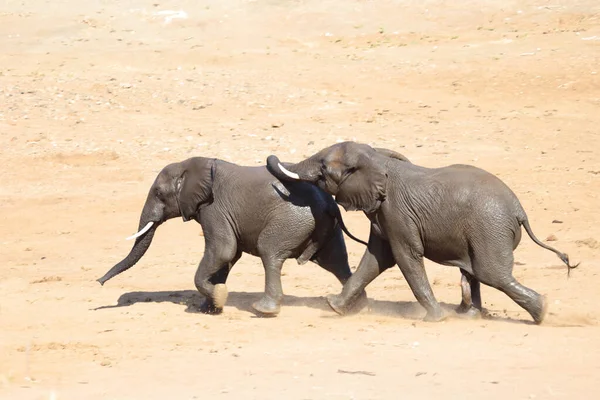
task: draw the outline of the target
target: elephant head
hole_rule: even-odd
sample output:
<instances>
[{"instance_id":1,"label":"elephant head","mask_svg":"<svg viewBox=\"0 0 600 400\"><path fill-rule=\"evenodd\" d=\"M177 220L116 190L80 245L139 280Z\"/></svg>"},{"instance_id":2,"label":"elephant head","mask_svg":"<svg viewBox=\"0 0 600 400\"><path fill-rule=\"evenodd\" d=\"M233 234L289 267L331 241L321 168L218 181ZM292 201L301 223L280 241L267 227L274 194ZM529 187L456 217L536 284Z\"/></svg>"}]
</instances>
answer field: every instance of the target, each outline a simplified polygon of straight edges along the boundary
<instances>
[{"instance_id":1,"label":"elephant head","mask_svg":"<svg viewBox=\"0 0 600 400\"><path fill-rule=\"evenodd\" d=\"M337 202L347 210L360 210L370 213L376 211L385 198L387 179L386 165L390 158L405 162L410 162L405 156L392 150L371 147L367 145L354 142L342 142L324 149L299 163L282 165L277 157L272 155L267 158L267 167L272 174L281 180L299 180L312 183L335 197Z\"/></svg>"},{"instance_id":2,"label":"elephant head","mask_svg":"<svg viewBox=\"0 0 600 400\"><path fill-rule=\"evenodd\" d=\"M181 216L184 221L197 218L201 206L213 202L212 189L215 170L216 160L199 157L193 157L182 162L166 165L158 175L150 189L140 217L138 232L126 239L136 239L136 240L129 254L97 281L103 285L108 280L130 268L138 262L148 249L158 226L167 220Z\"/></svg>"}]
</instances>

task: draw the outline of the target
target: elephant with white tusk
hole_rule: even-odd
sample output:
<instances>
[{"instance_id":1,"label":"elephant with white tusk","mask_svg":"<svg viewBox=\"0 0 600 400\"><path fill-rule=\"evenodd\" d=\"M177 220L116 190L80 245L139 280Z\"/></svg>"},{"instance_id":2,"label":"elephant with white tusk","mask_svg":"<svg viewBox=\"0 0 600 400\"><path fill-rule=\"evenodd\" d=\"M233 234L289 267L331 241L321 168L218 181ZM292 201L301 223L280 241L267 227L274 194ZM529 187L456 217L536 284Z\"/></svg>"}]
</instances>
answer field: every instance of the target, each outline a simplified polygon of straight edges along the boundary
<instances>
[{"instance_id":1,"label":"elephant with white tusk","mask_svg":"<svg viewBox=\"0 0 600 400\"><path fill-rule=\"evenodd\" d=\"M199 292L207 298L201 310L210 313L221 313L227 298L226 279L231 269L244 252L259 257L265 269L265 294L252 306L260 315L273 316L279 313L283 294L281 282L281 269L285 259L294 258L301 264L312 261L333 274L343 284L351 275L342 230L353 239L367 245L348 232L341 217L339 209L332 196L310 184L301 182L281 182L271 175L265 167L245 167L217 159L194 157L165 167L158 175L149 191L139 222L139 232L128 238L136 240L129 254L98 280L102 284L136 264L148 249L158 226L171 218L182 217L185 222L194 219L202 225L206 250L195 275L195 284ZM366 303L366 293L359 295Z\"/></svg>"},{"instance_id":2,"label":"elephant with white tusk","mask_svg":"<svg viewBox=\"0 0 600 400\"><path fill-rule=\"evenodd\" d=\"M557 254L568 267L568 271L578 265L571 265L567 255L539 241L533 234L526 214L515 194L499 178L474 166L454 165L441 168L425 168L409 162L401 155L390 150L378 149L354 142L346 142L333 145L296 164L281 164L275 155L267 157L267 167L272 174L281 180L300 181L312 183L335 197L336 201L347 210L362 210L371 221L371 231L367 248L357 270L343 286L341 294L327 296L330 307L340 314L344 314L368 285L383 271L397 263L418 302L427 310L426 321L438 321L445 318L444 312L435 298L424 268L423 257L441 264L461 268L462 276L463 301L457 311L477 316L481 311L480 282L498 289L506 294L531 315L536 323L541 323L545 317L547 302L545 297L519 283L513 276L513 252L521 240L521 225L536 244Z\"/></svg>"}]
</instances>

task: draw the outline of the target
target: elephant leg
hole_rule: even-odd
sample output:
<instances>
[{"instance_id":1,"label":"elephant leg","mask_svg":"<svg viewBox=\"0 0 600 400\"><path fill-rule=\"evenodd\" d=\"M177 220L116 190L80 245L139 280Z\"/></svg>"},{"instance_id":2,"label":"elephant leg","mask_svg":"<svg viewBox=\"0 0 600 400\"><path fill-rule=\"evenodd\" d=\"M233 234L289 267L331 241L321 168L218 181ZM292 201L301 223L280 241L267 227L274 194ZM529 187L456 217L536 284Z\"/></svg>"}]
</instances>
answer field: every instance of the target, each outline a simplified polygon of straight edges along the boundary
<instances>
[{"instance_id":1,"label":"elephant leg","mask_svg":"<svg viewBox=\"0 0 600 400\"><path fill-rule=\"evenodd\" d=\"M505 293L514 301L531 315L536 324L541 324L546 316L548 306L546 297L541 295L535 291L519 283L516 279L512 278L512 281L502 284L498 289Z\"/></svg>"},{"instance_id":2,"label":"elephant leg","mask_svg":"<svg viewBox=\"0 0 600 400\"><path fill-rule=\"evenodd\" d=\"M263 257L262 261L265 269L265 291L263 297L251 306L260 314L264 316L276 316L280 311L280 307L283 294L281 279L281 269L284 261L273 257Z\"/></svg>"},{"instance_id":3,"label":"elephant leg","mask_svg":"<svg viewBox=\"0 0 600 400\"><path fill-rule=\"evenodd\" d=\"M229 274L231 270L235 264L239 259L241 257L241 253L237 253L234 259L224 265L213 275L209 278L209 282L217 288L224 288L218 285L225 285ZM200 307L200 311L207 314L220 314L222 311L222 307L216 307L214 302L212 298L206 297L203 303ZM227 291L224 291L225 296L227 296ZM226 302L222 300L223 305Z\"/></svg>"},{"instance_id":4,"label":"elephant leg","mask_svg":"<svg viewBox=\"0 0 600 400\"><path fill-rule=\"evenodd\" d=\"M506 245L498 251L497 245L492 248L480 250L474 248L474 258L473 267L475 276L478 280L487 285L495 288L501 291L507 295L521 307L529 313L538 325L542 322L547 312L547 302L546 297L541 295L535 291L521 284L513 277L512 272L514 260L512 248L512 239L507 241Z\"/></svg>"},{"instance_id":5,"label":"elephant leg","mask_svg":"<svg viewBox=\"0 0 600 400\"><path fill-rule=\"evenodd\" d=\"M365 287L370 283L385 270L393 266L395 262L389 242L375 235L371 232L368 245L357 269L350 277L343 286L341 293L337 295L328 295L327 298L328 303L335 312L341 315L346 315L350 310L354 311L356 302L360 300L363 295Z\"/></svg>"},{"instance_id":6,"label":"elephant leg","mask_svg":"<svg viewBox=\"0 0 600 400\"><path fill-rule=\"evenodd\" d=\"M334 235L323 248L318 251L312 261L331 273L344 285L352 275L348 261L348 256L341 229L337 228ZM360 311L368 305L368 299L365 291L363 290L350 311L355 314Z\"/></svg>"},{"instance_id":7,"label":"elephant leg","mask_svg":"<svg viewBox=\"0 0 600 400\"><path fill-rule=\"evenodd\" d=\"M393 247L395 259L410 288L418 302L426 309L427 313L424 320L430 322L436 322L444 320L446 316L435 297L427 276L424 266L422 255L417 255L415 251L405 246Z\"/></svg>"},{"instance_id":8,"label":"elephant leg","mask_svg":"<svg viewBox=\"0 0 600 400\"><path fill-rule=\"evenodd\" d=\"M537 325L544 321L543 320L547 312L547 302L546 298L535 291L519 283L516 279L512 278L509 282L504 283L497 288L505 293L514 301L531 315Z\"/></svg>"},{"instance_id":9,"label":"elephant leg","mask_svg":"<svg viewBox=\"0 0 600 400\"><path fill-rule=\"evenodd\" d=\"M238 254L232 246L227 246L217 249L213 246L208 246L196 272L194 282L197 289L213 305L216 310L222 309L227 299L228 294L226 286L224 282L213 283L219 279L227 278L228 273L220 272L225 268L229 269L239 258Z\"/></svg>"},{"instance_id":10,"label":"elephant leg","mask_svg":"<svg viewBox=\"0 0 600 400\"><path fill-rule=\"evenodd\" d=\"M477 318L481 316L482 308L480 289L480 282L475 277L465 270L461 269L461 280L462 300L461 304L457 307L456 311L458 314L462 314L468 317Z\"/></svg>"},{"instance_id":11,"label":"elephant leg","mask_svg":"<svg viewBox=\"0 0 600 400\"><path fill-rule=\"evenodd\" d=\"M214 285L221 284L225 284L230 271L230 265L233 264L233 260L231 263L228 263L224 266L216 273L211 277L209 279L210 283Z\"/></svg>"}]
</instances>

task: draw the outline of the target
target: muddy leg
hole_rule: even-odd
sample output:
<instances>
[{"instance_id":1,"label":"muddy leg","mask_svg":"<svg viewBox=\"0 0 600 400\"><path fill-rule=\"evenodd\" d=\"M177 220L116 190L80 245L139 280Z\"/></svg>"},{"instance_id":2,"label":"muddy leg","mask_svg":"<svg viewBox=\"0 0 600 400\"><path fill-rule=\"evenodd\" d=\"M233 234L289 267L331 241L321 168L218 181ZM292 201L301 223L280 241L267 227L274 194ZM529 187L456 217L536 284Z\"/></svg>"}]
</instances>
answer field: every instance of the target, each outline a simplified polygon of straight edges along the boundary
<instances>
[{"instance_id":1,"label":"muddy leg","mask_svg":"<svg viewBox=\"0 0 600 400\"><path fill-rule=\"evenodd\" d=\"M349 265L347 252L341 230L338 227L338 231L331 239L316 255L312 261L316 263L326 270L330 272L344 285L352 275ZM351 313L358 313L368 305L368 299L364 289L348 310Z\"/></svg>"},{"instance_id":2,"label":"muddy leg","mask_svg":"<svg viewBox=\"0 0 600 400\"><path fill-rule=\"evenodd\" d=\"M428 322L438 322L443 320L447 317L435 297L425 271L422 256L414 256L410 250L406 249L401 253L394 251L395 259L418 302L426 309L427 313L424 320Z\"/></svg>"},{"instance_id":3,"label":"muddy leg","mask_svg":"<svg viewBox=\"0 0 600 400\"><path fill-rule=\"evenodd\" d=\"M218 304L223 304L218 308L212 298L206 297L204 301L200 307L200 311L207 314L222 314L223 306L226 302L228 295L225 284L230 271L241 256L239 252L232 261L223 265L219 271L209 278L209 282L214 286L214 297L218 300Z\"/></svg>"},{"instance_id":4,"label":"muddy leg","mask_svg":"<svg viewBox=\"0 0 600 400\"><path fill-rule=\"evenodd\" d=\"M468 317L477 318L481 316L482 309L480 289L480 282L469 273L461 269L462 274L461 279L462 301L456 310L457 314L462 314Z\"/></svg>"},{"instance_id":5,"label":"muddy leg","mask_svg":"<svg viewBox=\"0 0 600 400\"><path fill-rule=\"evenodd\" d=\"M512 277L512 280L502 284L497 288L506 294L529 313L537 324L541 324L546 316L548 303L546 298L535 291L521 284Z\"/></svg>"},{"instance_id":6,"label":"muddy leg","mask_svg":"<svg viewBox=\"0 0 600 400\"><path fill-rule=\"evenodd\" d=\"M344 315L351 311L356 311L357 304L364 292L365 287L384 271L394 265L395 262L391 250L389 242L375 235L371 234L369 239L369 243L357 269L343 286L341 294L335 295L327 295L327 301L331 308L340 315Z\"/></svg>"},{"instance_id":7,"label":"muddy leg","mask_svg":"<svg viewBox=\"0 0 600 400\"><path fill-rule=\"evenodd\" d=\"M239 258L239 254L235 250L235 245L228 246L224 243L220 243L220 248L212 244L205 248L205 253L199 265L194 278L194 282L198 291L212 304L216 310L222 309L227 299L228 293L225 283L219 281L227 277L228 273L220 272L225 268L230 268ZM214 278L216 274L218 277Z\"/></svg>"},{"instance_id":8,"label":"muddy leg","mask_svg":"<svg viewBox=\"0 0 600 400\"><path fill-rule=\"evenodd\" d=\"M260 314L264 316L276 316L280 311L280 307L283 294L281 280L281 270L284 260L270 257L263 257L263 264L265 268L265 292L262 298L253 304L252 307Z\"/></svg>"},{"instance_id":9,"label":"muddy leg","mask_svg":"<svg viewBox=\"0 0 600 400\"><path fill-rule=\"evenodd\" d=\"M476 279L485 284L495 288L503 292L529 313L537 324L542 323L547 311L547 303L546 298L535 291L520 284L512 275L514 259L512 251L512 240L507 240L508 243L502 248L498 250L497 246L489 249L485 248L480 251L475 251L475 261L473 266Z\"/></svg>"}]
</instances>

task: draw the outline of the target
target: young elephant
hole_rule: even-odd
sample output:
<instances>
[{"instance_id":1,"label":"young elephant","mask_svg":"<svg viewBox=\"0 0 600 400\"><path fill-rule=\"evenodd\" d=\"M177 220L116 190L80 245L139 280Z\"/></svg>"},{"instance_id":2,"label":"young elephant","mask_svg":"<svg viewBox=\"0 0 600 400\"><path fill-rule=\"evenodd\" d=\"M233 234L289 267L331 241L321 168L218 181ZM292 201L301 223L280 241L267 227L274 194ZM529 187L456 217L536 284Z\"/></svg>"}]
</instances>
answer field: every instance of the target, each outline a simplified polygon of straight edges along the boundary
<instances>
[{"instance_id":1,"label":"young elephant","mask_svg":"<svg viewBox=\"0 0 600 400\"><path fill-rule=\"evenodd\" d=\"M353 142L344 142L326 148L298 164L282 166L276 156L270 155L267 160L268 170L281 180L310 182L336 197L336 201L347 210L363 210L372 223L368 246L357 270L344 285L341 294L327 296L330 307L340 314L344 314L368 284L387 268L398 265L417 300L427 310L426 321L438 321L444 319L444 314L433 293L424 268L423 257L440 264L459 267L463 275L463 302L457 311L477 314L481 311L480 282L498 289L505 293L530 314L536 323L541 323L545 315L547 305L545 297L517 282L513 276L513 251L521 240L521 224L535 243L557 254L570 270L568 256L540 242L532 232L526 214L514 193L497 177L476 167L465 165L453 165L442 168L426 168L400 161L366 145Z\"/></svg>"},{"instance_id":2,"label":"young elephant","mask_svg":"<svg viewBox=\"0 0 600 400\"><path fill-rule=\"evenodd\" d=\"M139 261L149 247L157 227L167 220L181 216L185 222L194 218L202 226L205 240L205 252L195 275L195 284L199 292L206 297L202 310L208 313L220 313L226 301L227 291L225 284L228 274L243 252L260 257L265 269L265 292L262 298L252 305L262 315L278 315L282 296L281 269L284 260L295 257L300 265L312 261L334 274L342 284L351 276L346 248L341 229L350 237L365 245L346 230L337 205L331 196L310 184L299 182L279 182L263 167L243 167L222 160L196 157L165 167L158 175L150 190L141 214L138 233L132 236L136 240L130 253L98 280L102 285L111 278L130 268ZM362 300L366 302L366 293L361 293Z\"/></svg>"}]
</instances>

